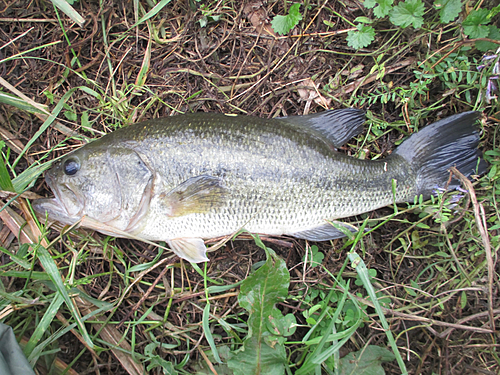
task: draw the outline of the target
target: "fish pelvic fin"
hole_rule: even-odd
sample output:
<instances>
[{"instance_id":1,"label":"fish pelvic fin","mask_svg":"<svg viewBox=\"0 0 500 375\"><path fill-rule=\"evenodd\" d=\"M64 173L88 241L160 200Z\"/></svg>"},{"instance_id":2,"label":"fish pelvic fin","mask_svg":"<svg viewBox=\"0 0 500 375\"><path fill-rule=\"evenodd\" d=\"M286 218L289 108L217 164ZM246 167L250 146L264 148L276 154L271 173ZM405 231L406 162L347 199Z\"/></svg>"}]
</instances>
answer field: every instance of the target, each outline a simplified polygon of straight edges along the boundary
<instances>
[{"instance_id":1,"label":"fish pelvic fin","mask_svg":"<svg viewBox=\"0 0 500 375\"><path fill-rule=\"evenodd\" d=\"M336 149L346 144L352 138L359 134L363 131L363 125L365 121L365 116L363 111L355 108L344 108L346 109L330 110L314 114L299 116L293 116L277 118L279 120L317 134L323 138L326 138Z\"/></svg>"},{"instance_id":2,"label":"fish pelvic fin","mask_svg":"<svg viewBox=\"0 0 500 375\"><path fill-rule=\"evenodd\" d=\"M222 184L221 178L203 175L190 178L166 193L161 193L160 198L163 204L166 206L169 217L177 217L195 213L206 213L215 207L219 207L226 203L227 190Z\"/></svg>"},{"instance_id":3,"label":"fish pelvic fin","mask_svg":"<svg viewBox=\"0 0 500 375\"><path fill-rule=\"evenodd\" d=\"M479 112L470 111L448 117L427 126L412 135L399 146L393 154L403 157L417 174L416 187L417 194L428 198L438 188L445 188L450 176L449 169L454 166L464 175L470 178L473 174L480 175L487 170L487 164L482 157L481 151L477 149L479 143L480 135L477 123L480 116ZM460 186L459 180L452 179L448 187L453 188Z\"/></svg>"},{"instance_id":4,"label":"fish pelvic fin","mask_svg":"<svg viewBox=\"0 0 500 375\"><path fill-rule=\"evenodd\" d=\"M288 235L298 238L313 241L325 241L344 237L348 236L352 233L358 232L358 228L350 224L337 221L333 221L310 229L292 233L288 233Z\"/></svg>"},{"instance_id":5,"label":"fish pelvic fin","mask_svg":"<svg viewBox=\"0 0 500 375\"><path fill-rule=\"evenodd\" d=\"M167 241L172 251L181 258L193 263L198 263L202 262L209 261L206 255L206 247L203 240L200 238L179 238Z\"/></svg>"}]
</instances>

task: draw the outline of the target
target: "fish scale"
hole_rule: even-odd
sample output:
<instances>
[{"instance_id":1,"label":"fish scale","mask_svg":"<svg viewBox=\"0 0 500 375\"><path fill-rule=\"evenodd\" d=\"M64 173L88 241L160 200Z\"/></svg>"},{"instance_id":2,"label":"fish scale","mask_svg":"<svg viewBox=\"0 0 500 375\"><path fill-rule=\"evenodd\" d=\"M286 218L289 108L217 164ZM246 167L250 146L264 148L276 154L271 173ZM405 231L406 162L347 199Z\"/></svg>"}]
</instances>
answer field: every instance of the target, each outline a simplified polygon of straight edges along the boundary
<instances>
[{"instance_id":1,"label":"fish scale","mask_svg":"<svg viewBox=\"0 0 500 375\"><path fill-rule=\"evenodd\" d=\"M138 134L135 138L139 152L147 155L161 152L162 145L168 144L169 161L175 168L153 161L155 169L162 175L171 177L163 180L157 190L169 190L191 177L208 174L221 177L230 194L225 205L203 214L191 214L171 221L161 220L165 213L152 209L146 217L148 229L143 232L147 237L156 240L188 236L195 231L203 238L214 238L244 228L252 232L277 235L288 234L312 228L332 220L376 209L393 202L392 179L398 180L397 201L413 200L415 180L410 177L410 166L402 160L392 158L388 161L378 162L354 159L341 153L334 153L322 139L306 139L296 129L288 129L272 132L273 128L261 129L263 125L253 123L246 118L242 128L216 126L215 120L220 122L220 116L215 116L211 122L206 116L191 117L186 124L177 123L170 137L149 126L147 132ZM245 139L241 134L265 130L265 135ZM159 142L150 142L150 136L158 136ZM191 131L183 131L183 125ZM160 129L166 125L158 123ZM220 170L231 171L223 174ZM178 142L168 141L172 138Z\"/></svg>"},{"instance_id":2,"label":"fish scale","mask_svg":"<svg viewBox=\"0 0 500 375\"><path fill-rule=\"evenodd\" d=\"M46 179L56 198L34 201L34 207L38 212L67 224L73 224L85 216L93 220L92 228L108 234L152 241L165 240L179 256L194 262L207 260L203 240L231 234L243 228L251 232L269 235L288 235L317 241L343 237L345 230L354 231L352 226L343 223L344 231L329 224L330 221L367 212L394 203L413 201L416 195L429 196L436 186L445 187L449 178L448 168L455 165L465 174L481 173L487 168L477 149L479 137L475 124L479 114L470 112L450 117L429 126L409 138L386 159L373 161L357 159L334 150L360 131L364 120L360 110L345 109L313 115L274 119L201 113L147 121L119 129L67 155L46 173Z\"/></svg>"}]
</instances>

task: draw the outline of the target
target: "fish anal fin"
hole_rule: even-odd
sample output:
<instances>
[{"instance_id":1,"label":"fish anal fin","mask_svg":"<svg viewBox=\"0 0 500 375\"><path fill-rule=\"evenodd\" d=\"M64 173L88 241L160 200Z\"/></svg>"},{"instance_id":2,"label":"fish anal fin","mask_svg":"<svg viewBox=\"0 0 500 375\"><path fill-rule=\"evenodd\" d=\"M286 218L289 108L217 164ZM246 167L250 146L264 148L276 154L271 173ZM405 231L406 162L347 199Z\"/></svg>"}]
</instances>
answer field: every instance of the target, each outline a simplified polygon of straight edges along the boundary
<instances>
[{"instance_id":1,"label":"fish anal fin","mask_svg":"<svg viewBox=\"0 0 500 375\"><path fill-rule=\"evenodd\" d=\"M178 238L176 239L172 239L167 241L172 251L181 258L193 263L198 263L202 262L209 261L206 255L206 247L203 240L200 238Z\"/></svg>"},{"instance_id":2,"label":"fish anal fin","mask_svg":"<svg viewBox=\"0 0 500 375\"><path fill-rule=\"evenodd\" d=\"M177 217L195 213L207 213L212 209L224 205L226 200L227 190L224 186L223 188L221 179L217 177L203 175L190 178L166 193L161 193L159 197L162 203L167 207L168 217Z\"/></svg>"},{"instance_id":3,"label":"fish anal fin","mask_svg":"<svg viewBox=\"0 0 500 375\"><path fill-rule=\"evenodd\" d=\"M356 227L350 224L336 221L333 221L316 227L302 231L287 234L297 238L304 239L312 241L325 241L344 237L349 236L350 233L355 233L359 230Z\"/></svg>"}]
</instances>

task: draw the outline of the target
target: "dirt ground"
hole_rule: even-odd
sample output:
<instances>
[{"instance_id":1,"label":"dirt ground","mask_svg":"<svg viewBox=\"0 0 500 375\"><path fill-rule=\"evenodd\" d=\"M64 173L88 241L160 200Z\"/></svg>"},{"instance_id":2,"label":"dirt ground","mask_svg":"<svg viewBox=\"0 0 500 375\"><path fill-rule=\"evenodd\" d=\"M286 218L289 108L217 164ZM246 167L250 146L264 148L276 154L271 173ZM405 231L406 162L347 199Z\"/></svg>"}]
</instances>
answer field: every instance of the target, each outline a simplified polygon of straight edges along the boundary
<instances>
[{"instance_id":1,"label":"dirt ground","mask_svg":"<svg viewBox=\"0 0 500 375\"><path fill-rule=\"evenodd\" d=\"M435 52L447 51L443 41L451 35L442 34L440 41L404 31L396 42L391 39L391 32L380 33L372 46L356 51L348 47L345 36L356 17L370 15L357 0L310 1L299 24L287 36L277 36L268 24L273 15L284 14L283 1L173 1L147 22L133 28L137 20L133 1L79 1L73 6L86 19L82 28L57 11L50 1L37 0L27 1L5 0L0 3L0 77L27 98L52 110L59 103L66 101L55 123L38 136L27 154L15 168L19 172L46 155L52 159L115 128L144 120L186 112L219 112L264 117L300 115L348 105L361 107L386 123L400 122L399 128L388 127L375 141L354 140L340 151L359 156L360 149L369 157L389 155L408 129L404 123L428 113L431 120L471 109L451 95L445 98L440 108L429 113L415 109L429 107L442 98L444 89L438 80L433 81L427 94L419 96L411 117L404 101L361 103L355 99L376 92L381 84L402 88L414 81L416 64ZM363 248L358 248L369 268L378 271L374 284L393 298L386 315L410 374L499 374L496 335L491 329L489 311L500 314L496 282L490 297L485 267L474 274L476 278L463 288L465 294L455 292L433 304L432 299L459 288L452 281L461 270L447 263L441 269L433 254L439 248L423 243L441 235L437 226L429 222L430 230L415 234L414 223L421 219L418 212L410 212L397 221L393 219L366 237ZM153 305L160 321L166 313L171 332L190 327L194 348L182 346L164 353L164 358L180 363L188 352L191 362L183 370L194 373L194 363L203 359L198 347L208 348L200 324L203 311L198 305L204 279L191 269L167 275L160 266L143 276L143 283L133 286L112 317L113 323L124 322L139 309ZM133 266L153 260L158 250L141 242L118 239L110 241L113 248L107 254L105 236L81 229L73 238L75 251L92 249L76 267L74 277L83 280L90 275L98 275L80 285L92 297L111 302L120 299L126 286L119 272L125 272L121 260ZM322 267L308 268L303 264L306 242L281 237L265 243L285 259L291 275L290 296L300 296L309 289L326 290L333 283L327 271L336 276L346 259L341 240L316 244L325 255ZM231 242L211 254L208 274L230 285L246 278L254 264L265 259L265 254L252 242L244 239ZM109 350L104 350L96 360L70 332L60 338L57 358L79 374L124 374L128 373ZM33 138L43 122L43 116L0 103L0 127L14 156ZM387 346L386 337L373 309L368 307L369 320L340 351L345 353L362 348L366 344ZM213 302L237 324L245 315L237 303L237 293L234 289ZM473 268L485 264L484 254L476 255L468 243L456 249L464 264ZM278 306L285 313L294 313L301 324L305 324L301 300L291 298ZM150 332L139 325L134 333L138 352L142 352L150 341ZM448 235L457 240L470 221L458 221L447 227ZM424 278L427 296L414 297L405 288ZM185 291L167 299L166 291L147 287L160 282ZM378 70L372 71L379 53L384 55L385 75L381 80L376 78ZM30 191L45 197L51 194L41 177ZM69 263L72 256L63 240L53 247ZM369 214L371 218L383 218L394 210L386 207ZM490 127L481 146L492 148L494 129ZM6 248L16 243L14 232L1 237ZM387 374L401 373L395 362L383 365ZM156 331L156 339L168 344L173 342L166 329L163 336ZM290 341L299 341L307 330L299 328ZM10 286L22 288L24 283L8 278ZM343 277L357 277L352 269L345 270ZM152 9L148 1L139 1L141 8ZM50 373L39 362L38 373ZM298 360L290 346L290 362ZM56 239L59 233L53 230L47 238ZM407 252L398 237L408 242ZM167 263L180 262L174 256ZM460 303L466 294L467 304ZM491 296L492 310L487 308Z\"/></svg>"}]
</instances>

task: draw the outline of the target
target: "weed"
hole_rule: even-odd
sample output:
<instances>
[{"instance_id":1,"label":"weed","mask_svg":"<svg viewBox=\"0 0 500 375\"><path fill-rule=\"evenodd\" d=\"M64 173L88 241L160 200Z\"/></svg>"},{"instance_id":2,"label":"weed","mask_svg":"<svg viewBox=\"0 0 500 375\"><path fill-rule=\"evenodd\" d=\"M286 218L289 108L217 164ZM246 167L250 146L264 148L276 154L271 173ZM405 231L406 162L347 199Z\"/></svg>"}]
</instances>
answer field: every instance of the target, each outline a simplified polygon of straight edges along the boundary
<instances>
[{"instance_id":1,"label":"weed","mask_svg":"<svg viewBox=\"0 0 500 375\"><path fill-rule=\"evenodd\" d=\"M281 35L285 35L296 26L297 26L300 20L302 20L302 16L299 10L301 3L295 3L290 7L289 12L286 16L277 15L272 20L271 24L275 32Z\"/></svg>"},{"instance_id":2,"label":"weed","mask_svg":"<svg viewBox=\"0 0 500 375\"><path fill-rule=\"evenodd\" d=\"M424 22L428 22L427 28L432 30L435 17L429 15L425 20L424 17L426 11L424 3L420 0L410 0L400 1L394 6L394 0L367 0L363 2L366 9L373 9L373 14L378 20L388 16L392 24L397 27L405 28L412 27L417 30L424 26ZM479 8L470 12L462 23L463 30L465 35L473 39L480 38L488 38L492 40L498 40L499 30L495 25L487 25L500 10L499 6L490 10ZM366 24L372 24L374 21L364 16L356 18L355 22L358 22L357 29L349 31L347 39L348 45L356 49L364 48L370 45L375 39L375 28ZM460 0L435 0L434 7L438 12L439 21L438 24L446 24L453 23L457 18L462 10L463 5ZM488 41L478 41L476 44L477 48L483 51L493 48L495 44Z\"/></svg>"}]
</instances>

